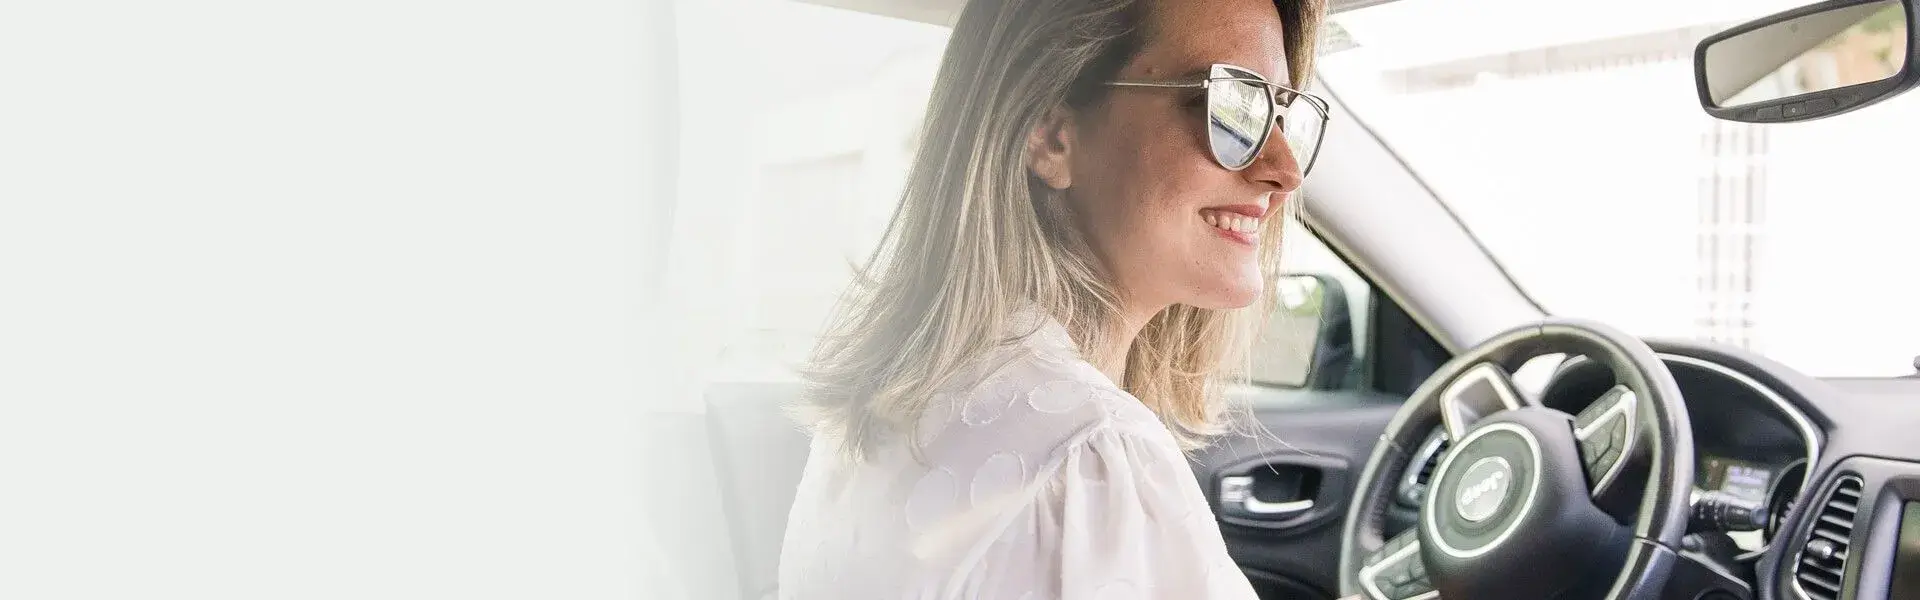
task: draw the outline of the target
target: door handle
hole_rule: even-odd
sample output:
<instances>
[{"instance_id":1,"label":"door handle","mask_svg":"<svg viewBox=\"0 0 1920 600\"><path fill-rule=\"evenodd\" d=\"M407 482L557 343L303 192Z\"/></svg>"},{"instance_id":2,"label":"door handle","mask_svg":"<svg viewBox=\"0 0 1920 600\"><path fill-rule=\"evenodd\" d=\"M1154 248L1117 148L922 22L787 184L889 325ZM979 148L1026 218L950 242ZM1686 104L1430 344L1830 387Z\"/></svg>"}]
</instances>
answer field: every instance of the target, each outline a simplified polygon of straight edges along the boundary
<instances>
[{"instance_id":1,"label":"door handle","mask_svg":"<svg viewBox=\"0 0 1920 600\"><path fill-rule=\"evenodd\" d=\"M1287 453L1276 453L1243 458L1215 471L1203 490L1211 497L1220 523L1259 530L1283 531L1314 527L1341 516L1348 484L1347 463L1339 458Z\"/></svg>"},{"instance_id":2,"label":"door handle","mask_svg":"<svg viewBox=\"0 0 1920 600\"><path fill-rule=\"evenodd\" d=\"M1254 481L1254 476L1228 476L1221 480L1219 496L1223 504L1238 504L1246 513L1268 517L1283 517L1311 510L1316 505L1312 498L1291 501L1271 502L1261 500L1252 493Z\"/></svg>"}]
</instances>

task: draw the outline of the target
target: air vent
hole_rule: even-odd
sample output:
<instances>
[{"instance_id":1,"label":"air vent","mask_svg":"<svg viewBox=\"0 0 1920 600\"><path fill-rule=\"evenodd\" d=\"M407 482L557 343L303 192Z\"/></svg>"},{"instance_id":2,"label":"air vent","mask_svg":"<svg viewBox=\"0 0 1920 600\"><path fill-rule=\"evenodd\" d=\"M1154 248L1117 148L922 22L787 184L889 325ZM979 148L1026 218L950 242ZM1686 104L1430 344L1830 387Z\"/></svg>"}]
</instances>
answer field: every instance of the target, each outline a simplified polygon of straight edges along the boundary
<instances>
[{"instance_id":1,"label":"air vent","mask_svg":"<svg viewBox=\"0 0 1920 600\"><path fill-rule=\"evenodd\" d=\"M1443 432L1437 428L1426 438L1414 453L1398 485L1397 501L1405 507L1416 508L1421 506L1435 471L1449 444Z\"/></svg>"},{"instance_id":2,"label":"air vent","mask_svg":"<svg viewBox=\"0 0 1920 600\"><path fill-rule=\"evenodd\" d=\"M1806 543L1800 551L1795 568L1795 578L1803 593L1812 600L1836 600L1840 595L1855 517L1859 514L1863 485L1860 478L1846 475L1837 482L1818 514Z\"/></svg>"},{"instance_id":3,"label":"air vent","mask_svg":"<svg viewBox=\"0 0 1920 600\"><path fill-rule=\"evenodd\" d=\"M1415 483L1423 486L1429 484L1434 471L1442 457L1450 446L1450 441L1443 436L1420 467L1415 479Z\"/></svg>"}]
</instances>

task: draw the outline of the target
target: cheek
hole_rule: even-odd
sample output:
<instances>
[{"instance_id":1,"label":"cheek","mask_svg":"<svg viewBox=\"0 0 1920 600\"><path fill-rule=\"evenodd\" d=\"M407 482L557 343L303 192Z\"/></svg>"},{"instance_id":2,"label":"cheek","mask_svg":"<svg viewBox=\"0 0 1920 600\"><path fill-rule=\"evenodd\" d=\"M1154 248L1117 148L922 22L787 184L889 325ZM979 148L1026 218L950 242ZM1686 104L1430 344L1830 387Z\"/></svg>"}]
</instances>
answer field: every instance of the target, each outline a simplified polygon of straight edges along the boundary
<instances>
[{"instance_id":1,"label":"cheek","mask_svg":"<svg viewBox=\"0 0 1920 600\"><path fill-rule=\"evenodd\" d=\"M1226 174L1201 152L1197 152L1185 123L1143 120L1110 124L1105 135L1097 139L1076 177L1086 173L1091 206L1135 228L1166 224L1181 213L1191 213L1207 205L1208 190L1219 185L1219 175Z\"/></svg>"},{"instance_id":2,"label":"cheek","mask_svg":"<svg viewBox=\"0 0 1920 600\"><path fill-rule=\"evenodd\" d=\"M1185 164L1179 138L1166 125L1136 122L1111 125L1122 129L1094 139L1075 172L1076 206L1089 238L1115 271L1139 269L1140 258L1131 255L1160 248L1178 240L1177 229L1186 222L1179 216L1194 199L1190 164Z\"/></svg>"},{"instance_id":3,"label":"cheek","mask_svg":"<svg viewBox=\"0 0 1920 600\"><path fill-rule=\"evenodd\" d=\"M1087 150L1075 171L1075 207L1090 243L1125 295L1156 304L1180 303L1211 308L1245 306L1256 298L1260 287L1259 270L1251 254L1222 239L1201 219L1201 208L1249 200L1234 174L1218 167L1180 123L1148 123L1141 121L1115 124L1124 129L1104 131Z\"/></svg>"}]
</instances>

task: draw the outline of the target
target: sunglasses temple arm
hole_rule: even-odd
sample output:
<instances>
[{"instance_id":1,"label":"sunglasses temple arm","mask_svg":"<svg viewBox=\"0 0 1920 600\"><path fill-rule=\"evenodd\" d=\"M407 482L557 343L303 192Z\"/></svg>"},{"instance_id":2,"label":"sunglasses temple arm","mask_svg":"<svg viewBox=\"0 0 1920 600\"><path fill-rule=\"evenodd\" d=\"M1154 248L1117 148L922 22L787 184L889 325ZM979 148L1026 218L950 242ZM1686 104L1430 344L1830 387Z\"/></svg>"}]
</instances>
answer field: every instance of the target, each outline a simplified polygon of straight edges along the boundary
<instances>
[{"instance_id":1,"label":"sunglasses temple arm","mask_svg":"<svg viewBox=\"0 0 1920 600\"><path fill-rule=\"evenodd\" d=\"M1198 83L1156 82L1140 82L1112 81L1105 84L1109 86L1120 87L1176 88L1206 88L1208 84L1204 82Z\"/></svg>"}]
</instances>

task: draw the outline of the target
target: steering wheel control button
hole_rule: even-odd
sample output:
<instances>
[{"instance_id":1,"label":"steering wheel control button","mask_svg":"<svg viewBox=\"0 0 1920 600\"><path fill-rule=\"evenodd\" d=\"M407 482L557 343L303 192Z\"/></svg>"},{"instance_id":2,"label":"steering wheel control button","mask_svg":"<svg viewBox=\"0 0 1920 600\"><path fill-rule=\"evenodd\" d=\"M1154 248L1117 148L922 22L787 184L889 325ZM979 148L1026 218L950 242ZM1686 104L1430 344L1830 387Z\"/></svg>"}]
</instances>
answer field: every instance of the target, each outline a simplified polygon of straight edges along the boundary
<instances>
[{"instance_id":1,"label":"steering wheel control button","mask_svg":"<svg viewBox=\"0 0 1920 600\"><path fill-rule=\"evenodd\" d=\"M1505 504L1513 479L1513 471L1509 461L1497 455L1480 459L1471 465L1463 476L1455 502L1456 509L1461 518L1474 523L1482 522L1495 515Z\"/></svg>"},{"instance_id":2,"label":"steering wheel control button","mask_svg":"<svg viewBox=\"0 0 1920 600\"><path fill-rule=\"evenodd\" d=\"M1596 467L1602 464L1602 459L1613 450L1610 443L1596 441L1592 443L1587 444L1582 447L1582 454L1585 464L1589 467Z\"/></svg>"},{"instance_id":3,"label":"steering wheel control button","mask_svg":"<svg viewBox=\"0 0 1920 600\"><path fill-rule=\"evenodd\" d=\"M1602 484L1607 474L1611 471L1613 466L1620 458L1620 452L1621 448L1615 445L1608 445L1606 450L1586 463L1588 484L1596 488Z\"/></svg>"},{"instance_id":4,"label":"steering wheel control button","mask_svg":"<svg viewBox=\"0 0 1920 600\"><path fill-rule=\"evenodd\" d=\"M1630 436L1637 413L1638 396L1630 389L1623 386L1615 386L1583 410L1574 420L1574 437L1578 440L1581 458L1589 488L1596 496L1609 485L1612 478L1620 469L1622 460L1632 448Z\"/></svg>"},{"instance_id":5,"label":"steering wheel control button","mask_svg":"<svg viewBox=\"0 0 1920 600\"><path fill-rule=\"evenodd\" d=\"M1392 597L1403 599L1417 598L1422 594L1426 594L1433 591L1433 587L1431 583L1422 578L1418 578L1406 584L1397 587L1396 592Z\"/></svg>"},{"instance_id":6,"label":"steering wheel control button","mask_svg":"<svg viewBox=\"0 0 1920 600\"><path fill-rule=\"evenodd\" d=\"M1378 564L1384 559L1403 549L1417 539L1412 533L1408 532L1386 541L1380 549L1366 557L1363 561L1363 566L1370 567Z\"/></svg>"},{"instance_id":7,"label":"steering wheel control button","mask_svg":"<svg viewBox=\"0 0 1920 600\"><path fill-rule=\"evenodd\" d=\"M1589 430L1597 420L1607 413L1605 409L1612 401L1612 392L1594 401L1577 415L1575 421L1576 430Z\"/></svg>"},{"instance_id":8,"label":"steering wheel control button","mask_svg":"<svg viewBox=\"0 0 1920 600\"><path fill-rule=\"evenodd\" d=\"M1589 462L1596 459L1607 451L1612 449L1613 445L1611 437L1601 436L1588 439L1587 443L1582 446L1583 454L1587 456Z\"/></svg>"},{"instance_id":9,"label":"steering wheel control button","mask_svg":"<svg viewBox=\"0 0 1920 600\"><path fill-rule=\"evenodd\" d=\"M1386 542L1379 551L1373 553L1363 560L1363 565L1359 573L1359 579L1367 591L1366 598L1392 600L1421 600L1421 595L1432 587L1426 583L1426 570L1418 543L1418 533L1410 530ZM1428 586L1424 590L1418 586Z\"/></svg>"}]
</instances>

